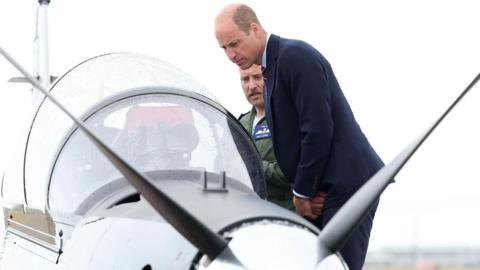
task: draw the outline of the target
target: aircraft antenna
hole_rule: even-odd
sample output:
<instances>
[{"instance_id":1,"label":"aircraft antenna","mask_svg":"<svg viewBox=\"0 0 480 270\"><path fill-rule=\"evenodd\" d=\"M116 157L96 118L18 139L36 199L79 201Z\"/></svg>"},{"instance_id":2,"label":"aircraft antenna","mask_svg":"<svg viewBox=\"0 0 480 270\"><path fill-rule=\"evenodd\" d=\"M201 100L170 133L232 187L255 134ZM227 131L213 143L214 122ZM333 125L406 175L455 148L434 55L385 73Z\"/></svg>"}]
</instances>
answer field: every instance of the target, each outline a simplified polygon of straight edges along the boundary
<instances>
[{"instance_id":1,"label":"aircraft antenna","mask_svg":"<svg viewBox=\"0 0 480 270\"><path fill-rule=\"evenodd\" d=\"M39 5L37 11L36 26L36 30L34 40L34 70L39 79L42 86L46 89L50 88L51 80L49 66L49 58L48 35L48 6L51 0L38 0ZM35 91L32 94L33 105L37 103L41 94Z\"/></svg>"}]
</instances>

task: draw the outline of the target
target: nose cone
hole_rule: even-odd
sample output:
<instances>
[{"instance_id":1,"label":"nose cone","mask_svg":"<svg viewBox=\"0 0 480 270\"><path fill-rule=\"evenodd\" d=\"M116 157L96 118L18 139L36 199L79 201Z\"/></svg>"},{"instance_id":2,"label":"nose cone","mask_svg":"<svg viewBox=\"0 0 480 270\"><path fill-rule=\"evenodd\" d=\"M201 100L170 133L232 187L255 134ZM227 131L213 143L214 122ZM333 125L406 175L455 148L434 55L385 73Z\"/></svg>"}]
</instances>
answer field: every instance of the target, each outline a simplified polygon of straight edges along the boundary
<instances>
[{"instance_id":1,"label":"nose cone","mask_svg":"<svg viewBox=\"0 0 480 270\"><path fill-rule=\"evenodd\" d=\"M222 255L209 265L206 269L225 269L278 270L292 270L297 269L310 270L345 270L347 269L339 256L334 254L324 259L325 262L318 264L318 241L317 237L313 232L306 228L286 221L265 220L252 223L241 227L229 233L232 239L229 243L229 247L234 256L243 266L227 263L228 259L222 261Z\"/></svg>"},{"instance_id":2,"label":"nose cone","mask_svg":"<svg viewBox=\"0 0 480 270\"><path fill-rule=\"evenodd\" d=\"M240 229L232 234L232 239L229 246L237 256L248 269L314 269L317 261L315 256L318 242L316 237L313 233L306 229L295 225L286 225L272 221L265 221L265 223L259 223L255 225Z\"/></svg>"}]
</instances>

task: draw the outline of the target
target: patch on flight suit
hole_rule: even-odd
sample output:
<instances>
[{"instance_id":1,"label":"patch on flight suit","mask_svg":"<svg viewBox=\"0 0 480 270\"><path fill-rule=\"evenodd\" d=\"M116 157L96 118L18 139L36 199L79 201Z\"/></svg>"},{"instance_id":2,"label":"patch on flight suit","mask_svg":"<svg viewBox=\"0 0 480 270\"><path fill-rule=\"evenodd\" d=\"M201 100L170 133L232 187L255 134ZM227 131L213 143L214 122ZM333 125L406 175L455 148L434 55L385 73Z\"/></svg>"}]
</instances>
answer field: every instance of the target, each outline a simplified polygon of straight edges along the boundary
<instances>
[{"instance_id":1,"label":"patch on flight suit","mask_svg":"<svg viewBox=\"0 0 480 270\"><path fill-rule=\"evenodd\" d=\"M271 134L268 126L265 122L264 124L260 124L256 126L253 135L253 139L256 140L262 139L265 138L270 138L271 136Z\"/></svg>"}]
</instances>

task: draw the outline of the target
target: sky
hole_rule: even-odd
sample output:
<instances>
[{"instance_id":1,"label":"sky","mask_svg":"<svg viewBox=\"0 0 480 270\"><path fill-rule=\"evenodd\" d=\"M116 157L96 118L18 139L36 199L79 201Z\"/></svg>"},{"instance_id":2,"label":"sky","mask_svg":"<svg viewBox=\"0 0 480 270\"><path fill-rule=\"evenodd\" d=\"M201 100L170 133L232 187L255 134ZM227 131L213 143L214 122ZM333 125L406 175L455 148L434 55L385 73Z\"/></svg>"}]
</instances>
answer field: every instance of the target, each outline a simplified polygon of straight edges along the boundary
<instances>
[{"instance_id":1,"label":"sky","mask_svg":"<svg viewBox=\"0 0 480 270\"><path fill-rule=\"evenodd\" d=\"M316 1L297 0L293 1L240 1L254 8L266 31L285 37L305 40L319 50L329 61L363 131L384 161L388 162L431 124L480 71L479 1L414 0ZM217 44L213 31L213 18L229 1L200 1L188 0L166 1L144 0L131 1L119 0L52 0L49 8L50 68L52 74L58 77L80 62L97 55L112 52L134 52L152 56L171 63L189 74L208 89L224 107L237 116L250 109L240 88L238 68L229 61ZM420 150L408 163L382 197L375 221L371 239L371 249L393 246L480 246L480 235L475 231L480 225L479 211L480 201L476 193L479 187L480 174L476 162L480 153L477 103L480 99L478 86ZM6 84L10 77L20 75L5 61L0 59L0 169L6 167L27 119L30 106L29 86ZM37 1L15 1L1 0L0 17L0 45L30 71L32 66L32 53Z\"/></svg>"}]
</instances>

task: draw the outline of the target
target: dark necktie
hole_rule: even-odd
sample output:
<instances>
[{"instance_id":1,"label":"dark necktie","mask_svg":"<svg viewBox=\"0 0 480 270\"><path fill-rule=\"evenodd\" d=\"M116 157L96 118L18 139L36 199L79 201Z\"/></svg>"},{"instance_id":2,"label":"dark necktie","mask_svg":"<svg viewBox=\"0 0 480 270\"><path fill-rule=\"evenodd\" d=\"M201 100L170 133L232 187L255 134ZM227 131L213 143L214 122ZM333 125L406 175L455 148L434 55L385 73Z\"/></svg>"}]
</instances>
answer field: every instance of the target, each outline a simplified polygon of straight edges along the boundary
<instances>
[{"instance_id":1,"label":"dark necktie","mask_svg":"<svg viewBox=\"0 0 480 270\"><path fill-rule=\"evenodd\" d=\"M264 105L267 110L269 110L267 108L269 105L268 95L267 90L268 92L267 85L267 72L265 67L263 66L261 66L262 73L263 79L263 91Z\"/></svg>"}]
</instances>

